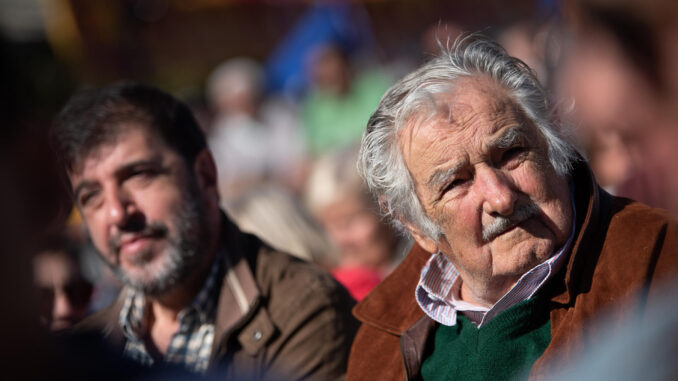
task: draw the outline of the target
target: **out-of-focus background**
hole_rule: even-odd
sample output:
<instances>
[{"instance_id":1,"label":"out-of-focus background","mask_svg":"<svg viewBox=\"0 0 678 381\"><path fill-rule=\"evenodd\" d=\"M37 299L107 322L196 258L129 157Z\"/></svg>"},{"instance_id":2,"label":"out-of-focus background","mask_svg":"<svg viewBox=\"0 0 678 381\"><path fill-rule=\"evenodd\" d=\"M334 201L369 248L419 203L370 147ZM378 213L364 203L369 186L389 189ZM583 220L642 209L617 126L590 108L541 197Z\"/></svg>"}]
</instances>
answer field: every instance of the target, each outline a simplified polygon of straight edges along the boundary
<instances>
[{"instance_id":1,"label":"out-of-focus background","mask_svg":"<svg viewBox=\"0 0 678 381\"><path fill-rule=\"evenodd\" d=\"M678 22L678 2L667 0L638 1L624 0L477 0L435 1L417 0L312 1L216 0L0 0L0 148L0 198L3 270L17 269L3 279L3 287L20 290L24 297L4 296L28 316L41 316L43 325L57 330L66 327L109 302L119 286L94 253L78 215L68 202L68 195L47 144L46 133L53 117L74 91L122 80L135 80L160 87L190 104L204 129L217 162L223 205L243 229L255 232L274 245L327 268L359 300L401 260L411 244L380 219L376 203L365 190L355 170L356 147L369 116L387 88L461 34L478 31L499 41L510 52L530 65L553 95L563 123L571 126L600 183L612 193L627 196L678 214ZM34 311L30 300L37 300L39 311Z\"/></svg>"}]
</instances>

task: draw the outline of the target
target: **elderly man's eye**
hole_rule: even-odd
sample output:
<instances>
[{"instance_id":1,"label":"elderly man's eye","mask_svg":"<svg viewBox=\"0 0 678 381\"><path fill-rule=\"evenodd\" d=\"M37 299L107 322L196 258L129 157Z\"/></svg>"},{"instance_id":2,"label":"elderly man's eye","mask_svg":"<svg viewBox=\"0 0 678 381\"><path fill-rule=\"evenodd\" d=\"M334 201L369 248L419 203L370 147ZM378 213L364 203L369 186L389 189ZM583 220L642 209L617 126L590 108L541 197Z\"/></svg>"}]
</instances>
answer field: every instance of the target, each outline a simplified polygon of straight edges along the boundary
<instances>
[{"instance_id":1,"label":"elderly man's eye","mask_svg":"<svg viewBox=\"0 0 678 381\"><path fill-rule=\"evenodd\" d=\"M506 150L503 154L501 160L503 165L515 163L518 160L522 159L527 152L527 148L522 146L516 146Z\"/></svg>"},{"instance_id":2,"label":"elderly man's eye","mask_svg":"<svg viewBox=\"0 0 678 381\"><path fill-rule=\"evenodd\" d=\"M465 179L461 178L459 179L455 179L449 183L447 185L444 190L445 191L447 191L452 190L461 186L465 184L468 180L469 179Z\"/></svg>"}]
</instances>

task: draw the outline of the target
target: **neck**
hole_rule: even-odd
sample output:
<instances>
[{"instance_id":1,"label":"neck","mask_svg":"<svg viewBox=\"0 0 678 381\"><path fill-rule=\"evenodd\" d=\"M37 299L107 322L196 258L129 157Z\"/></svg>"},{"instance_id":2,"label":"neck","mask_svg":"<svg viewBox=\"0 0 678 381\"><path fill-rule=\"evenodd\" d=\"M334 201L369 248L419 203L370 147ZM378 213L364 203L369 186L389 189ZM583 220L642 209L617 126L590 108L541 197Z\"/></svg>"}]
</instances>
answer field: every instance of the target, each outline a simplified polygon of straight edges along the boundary
<instances>
[{"instance_id":1,"label":"neck","mask_svg":"<svg viewBox=\"0 0 678 381\"><path fill-rule=\"evenodd\" d=\"M473 305L490 308L498 301L515 285L516 281L512 280L508 280L503 282L500 282L492 287L482 286L475 286L471 283L464 281L462 276L462 281L460 293L460 299Z\"/></svg>"},{"instance_id":2,"label":"neck","mask_svg":"<svg viewBox=\"0 0 678 381\"><path fill-rule=\"evenodd\" d=\"M213 246L201 260L194 271L182 282L164 293L156 296L147 295L155 320L162 319L176 320L179 313L190 304L204 285L214 262L218 248Z\"/></svg>"}]
</instances>

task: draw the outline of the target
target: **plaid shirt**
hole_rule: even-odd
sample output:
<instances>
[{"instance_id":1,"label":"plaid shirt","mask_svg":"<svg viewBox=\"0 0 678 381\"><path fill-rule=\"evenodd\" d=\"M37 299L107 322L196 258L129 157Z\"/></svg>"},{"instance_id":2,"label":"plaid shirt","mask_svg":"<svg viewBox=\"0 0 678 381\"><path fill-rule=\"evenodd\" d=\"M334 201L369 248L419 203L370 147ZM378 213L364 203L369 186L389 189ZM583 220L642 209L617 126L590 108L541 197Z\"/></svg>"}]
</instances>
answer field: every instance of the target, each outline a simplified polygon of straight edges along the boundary
<instances>
[{"instance_id":1,"label":"plaid shirt","mask_svg":"<svg viewBox=\"0 0 678 381\"><path fill-rule=\"evenodd\" d=\"M217 302L224 270L221 252L212 266L210 273L204 285L190 305L181 311L178 315L179 327L177 331L172 337L166 353L162 361L183 366L190 371L202 374L206 372L209 363L214 335L214 325ZM149 327L148 322L150 305L145 299L143 292L129 291L120 314L120 324L126 340L124 351L125 356L142 364L150 366L161 359L154 359L148 351L144 339L148 334Z\"/></svg>"},{"instance_id":2,"label":"plaid shirt","mask_svg":"<svg viewBox=\"0 0 678 381\"><path fill-rule=\"evenodd\" d=\"M461 313L479 328L499 314L515 304L530 298L539 291L550 278L557 273L566 258L565 254L574 238L576 213L573 201L572 204L573 216L570 235L565 245L544 262L536 266L522 276L514 286L498 301L490 308L478 306L461 300L460 294L462 280L453 264L440 252L433 254L422 270L418 284L415 291L415 298L420 308L432 319L441 324L448 326L456 326L457 313ZM574 199L572 188L570 199Z\"/></svg>"}]
</instances>

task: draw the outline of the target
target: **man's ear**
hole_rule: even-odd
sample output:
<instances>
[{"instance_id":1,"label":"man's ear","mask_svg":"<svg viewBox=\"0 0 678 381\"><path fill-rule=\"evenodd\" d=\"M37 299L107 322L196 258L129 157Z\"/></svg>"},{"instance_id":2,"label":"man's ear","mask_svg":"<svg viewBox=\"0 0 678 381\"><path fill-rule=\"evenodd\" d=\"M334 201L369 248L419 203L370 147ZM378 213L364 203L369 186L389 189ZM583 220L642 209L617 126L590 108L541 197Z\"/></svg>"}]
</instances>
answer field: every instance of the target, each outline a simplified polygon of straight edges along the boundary
<instances>
[{"instance_id":1,"label":"man's ear","mask_svg":"<svg viewBox=\"0 0 678 381\"><path fill-rule=\"evenodd\" d=\"M204 149L198 153L193 164L193 169L198 186L205 196L208 194L216 197L217 203L219 197L218 193L217 170L213 157L208 149Z\"/></svg>"},{"instance_id":2,"label":"man's ear","mask_svg":"<svg viewBox=\"0 0 678 381\"><path fill-rule=\"evenodd\" d=\"M424 234L415 226L412 223L406 222L401 218L399 218L400 222L406 227L418 245L422 247L426 251L433 254L439 251L437 242L433 239Z\"/></svg>"}]
</instances>

